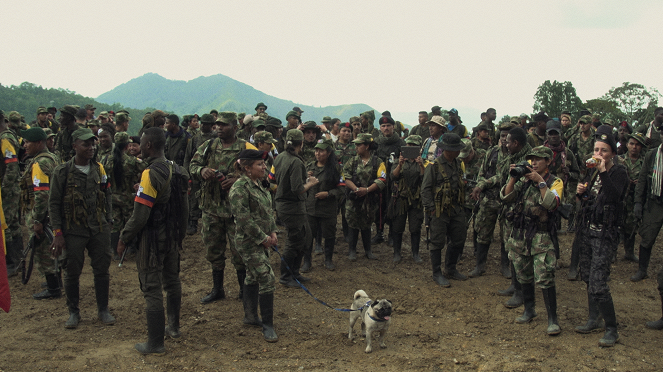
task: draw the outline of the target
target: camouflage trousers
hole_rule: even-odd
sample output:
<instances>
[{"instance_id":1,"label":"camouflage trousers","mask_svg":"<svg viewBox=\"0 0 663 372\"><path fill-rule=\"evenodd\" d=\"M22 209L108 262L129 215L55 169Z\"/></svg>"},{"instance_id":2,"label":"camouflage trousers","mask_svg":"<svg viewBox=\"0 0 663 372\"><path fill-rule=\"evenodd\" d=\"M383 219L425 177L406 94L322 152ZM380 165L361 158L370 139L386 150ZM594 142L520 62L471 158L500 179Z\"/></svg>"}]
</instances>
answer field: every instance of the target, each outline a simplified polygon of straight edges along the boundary
<instances>
[{"instance_id":1,"label":"camouflage trousers","mask_svg":"<svg viewBox=\"0 0 663 372\"><path fill-rule=\"evenodd\" d=\"M214 269L225 270L226 250L226 246L229 245L230 251L232 256L231 261L236 270L240 270L244 269L244 264L241 257L238 253L235 247L235 235L236 227L234 218L223 218L204 212L202 213L202 239L207 251L206 258L212 265Z\"/></svg>"},{"instance_id":2,"label":"camouflage trousers","mask_svg":"<svg viewBox=\"0 0 663 372\"><path fill-rule=\"evenodd\" d=\"M39 271L42 275L56 274L58 270L55 259L52 257L50 248L51 244L48 239L44 238L45 239L35 239L35 243L33 247L34 251L34 263L37 267ZM30 240L34 235L32 233ZM30 258L27 256L26 260ZM62 258L58 259L62 261Z\"/></svg>"},{"instance_id":3,"label":"camouflage trousers","mask_svg":"<svg viewBox=\"0 0 663 372\"><path fill-rule=\"evenodd\" d=\"M588 228L586 228L576 233L576 238L581 240L577 242L580 248L579 269L581 278L587 285L588 295L594 300L598 302L608 301L612 298L608 284L608 279L610 276L611 264L614 251L619 243L619 235L617 229L612 229L598 231Z\"/></svg>"},{"instance_id":4,"label":"camouflage trousers","mask_svg":"<svg viewBox=\"0 0 663 372\"><path fill-rule=\"evenodd\" d=\"M196 221L201 218L202 212L199 206L199 198L196 196L200 188L200 181L193 181L191 184L191 190L188 196L189 202L189 220L194 220Z\"/></svg>"},{"instance_id":5,"label":"camouflage trousers","mask_svg":"<svg viewBox=\"0 0 663 372\"><path fill-rule=\"evenodd\" d=\"M255 245L248 241L236 243L238 252L242 258L246 269L246 277L244 283L245 285L259 284L259 294L265 294L273 293L275 290L275 275L270 263L268 250L261 245Z\"/></svg>"},{"instance_id":6,"label":"camouflage trousers","mask_svg":"<svg viewBox=\"0 0 663 372\"><path fill-rule=\"evenodd\" d=\"M523 255L513 251L509 251L509 259L512 261L518 282L522 284L531 283L534 281L537 287L543 289L547 289L555 286L555 273L556 259L554 249L551 249L542 253L531 255Z\"/></svg>"},{"instance_id":7,"label":"camouflage trousers","mask_svg":"<svg viewBox=\"0 0 663 372\"><path fill-rule=\"evenodd\" d=\"M477 234L477 242L481 244L490 244L492 241L498 216L502 206L500 202L492 199L485 198L480 201L479 211L474 218L474 230Z\"/></svg>"},{"instance_id":8,"label":"camouflage trousers","mask_svg":"<svg viewBox=\"0 0 663 372\"><path fill-rule=\"evenodd\" d=\"M11 187L2 188L2 206L7 226L5 233L5 239L7 243L12 240L16 236L21 236L22 234L20 223L19 209L20 197L20 193L13 191ZM32 226L34 221L29 221L28 225Z\"/></svg>"},{"instance_id":9,"label":"camouflage trousers","mask_svg":"<svg viewBox=\"0 0 663 372\"><path fill-rule=\"evenodd\" d=\"M153 267L141 264L141 260L136 260L140 287L146 302L146 311L158 311L164 309L163 302L163 290L167 295L167 304L181 301L182 292L179 274L180 270L180 258L177 246L173 243L169 249L165 249L165 241L159 241L159 252L157 265ZM147 247L141 246L138 250L143 250ZM144 252L139 252L140 255Z\"/></svg>"},{"instance_id":10,"label":"camouflage trousers","mask_svg":"<svg viewBox=\"0 0 663 372\"><path fill-rule=\"evenodd\" d=\"M345 204L346 214L346 219L349 226L355 229L362 230L370 229L376 216L376 212L379 202L373 205L369 202L360 203L356 203L353 200L347 199Z\"/></svg>"},{"instance_id":11,"label":"camouflage trousers","mask_svg":"<svg viewBox=\"0 0 663 372\"><path fill-rule=\"evenodd\" d=\"M133 200L130 205L125 203L121 204L115 203L112 206L112 212L113 222L112 233L120 233L130 218L133 212ZM114 249L116 248L112 247Z\"/></svg>"}]
</instances>

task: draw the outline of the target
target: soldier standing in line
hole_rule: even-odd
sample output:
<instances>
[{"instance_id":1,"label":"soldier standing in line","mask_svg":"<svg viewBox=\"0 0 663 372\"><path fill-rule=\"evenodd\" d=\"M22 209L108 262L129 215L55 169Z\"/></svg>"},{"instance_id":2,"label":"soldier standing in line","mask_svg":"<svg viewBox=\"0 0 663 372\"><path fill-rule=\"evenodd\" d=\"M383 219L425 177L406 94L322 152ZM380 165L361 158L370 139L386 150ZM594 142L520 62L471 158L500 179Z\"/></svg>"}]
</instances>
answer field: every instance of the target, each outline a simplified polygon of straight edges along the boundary
<instances>
[{"instance_id":1,"label":"soldier standing in line","mask_svg":"<svg viewBox=\"0 0 663 372\"><path fill-rule=\"evenodd\" d=\"M207 259L212 265L213 288L210 293L201 299L201 303L206 304L225 298L225 292L223 287L226 253L226 246L229 246L240 287L240 295L246 272L243 262L236 250L234 245L235 223L230 208L228 197L228 191L237 178L234 169L234 164L240 151L247 149L257 149L247 141L236 137L237 127L237 117L235 112L220 112L216 123L219 127L217 133L218 137L204 142L197 150L191 161L189 171L192 177L196 177L201 181L200 206L202 212L202 236L207 252Z\"/></svg>"},{"instance_id":2,"label":"soldier standing in line","mask_svg":"<svg viewBox=\"0 0 663 372\"><path fill-rule=\"evenodd\" d=\"M26 148L26 152L30 160L20 181L21 185L21 202L26 224L30 229L30 238L34 240L35 262L40 272L46 278L47 288L41 292L32 295L36 299L57 298L61 297L61 274L54 262L50 248L51 244L44 234L44 227L49 224L48 213L48 203L51 177L54 169L60 163L56 156L48 151L46 144L47 137L44 131L39 126L22 132Z\"/></svg>"},{"instance_id":3,"label":"soldier standing in line","mask_svg":"<svg viewBox=\"0 0 663 372\"><path fill-rule=\"evenodd\" d=\"M634 262L638 262L638 257L634 255L635 235L637 226L637 222L633 212L635 191L643 164L645 157L646 139L644 135L640 133L636 133L628 136L627 148L627 152L620 156L620 161L627 169L630 181L628 186L626 198L624 200L625 214L622 232L625 252L624 259Z\"/></svg>"},{"instance_id":4,"label":"soldier standing in line","mask_svg":"<svg viewBox=\"0 0 663 372\"><path fill-rule=\"evenodd\" d=\"M218 135L212 129L215 119L211 114L202 114L200 121L200 130L188 142L183 166L187 171L190 167L191 160L195 154L199 146L208 140L214 138ZM187 235L194 235L198 230L198 222L202 213L199 205L200 199L200 189L201 181L195 177L191 177L190 182L190 188L188 197L189 205L189 221L187 229Z\"/></svg>"},{"instance_id":5,"label":"soldier standing in line","mask_svg":"<svg viewBox=\"0 0 663 372\"><path fill-rule=\"evenodd\" d=\"M2 152L3 160L0 164L0 178L3 202L2 206L8 229L5 232L5 236L7 252L6 258L8 276L16 275L18 270L18 264L21 258L23 247L22 231L20 225L19 205L20 201L20 189L19 185L20 171L18 160L19 140L7 126L4 116L4 112L0 111L0 149Z\"/></svg>"},{"instance_id":6,"label":"soldier standing in line","mask_svg":"<svg viewBox=\"0 0 663 372\"><path fill-rule=\"evenodd\" d=\"M148 332L148 342L135 344L135 349L143 354L161 354L165 353L164 340L165 333L174 339L181 336L179 328L181 302L180 259L179 252L185 233L188 211L186 192L188 181L188 173L181 167L164 157L164 148L166 140L163 130L156 128L150 128L145 130L141 138L141 149L147 168L142 173L131 217L124 227L117 248L118 255L122 255L128 243L138 236L139 248L136 261L141 290L146 302L146 313ZM167 327L164 320L163 291L167 292Z\"/></svg>"},{"instance_id":7,"label":"soldier standing in line","mask_svg":"<svg viewBox=\"0 0 663 372\"><path fill-rule=\"evenodd\" d=\"M107 175L102 164L93 161L95 150L95 137L88 128L80 128L72 133L73 147L75 154L73 158L55 168L50 184L49 213L54 233L53 256L58 257L64 252L64 287L70 316L65 324L65 328L77 328L80 319L79 306L79 278L83 267L85 250L87 249L93 270L96 299L99 319L105 324L115 324L115 319L108 310L109 280L109 268L111 261L110 236L110 224L112 224L112 213L110 189Z\"/></svg>"},{"instance_id":8,"label":"soldier standing in line","mask_svg":"<svg viewBox=\"0 0 663 372\"><path fill-rule=\"evenodd\" d=\"M300 155L305 165L315 160L315 151L314 149L317 142L321 137L321 133L320 129L314 121L308 121L301 126L301 130L304 135L304 141L303 148Z\"/></svg>"},{"instance_id":9,"label":"soldier standing in line","mask_svg":"<svg viewBox=\"0 0 663 372\"><path fill-rule=\"evenodd\" d=\"M183 128L179 124L179 116L172 114L166 118L166 143L164 153L167 159L172 161L178 165L183 167L187 146L191 139L191 135Z\"/></svg>"},{"instance_id":10,"label":"soldier standing in line","mask_svg":"<svg viewBox=\"0 0 663 372\"><path fill-rule=\"evenodd\" d=\"M55 153L59 158L61 162L67 162L72 158L73 140L72 136L73 132L81 127L77 122L76 117L75 117L79 110L78 106L66 105L60 109L60 131L57 133L55 141Z\"/></svg>"},{"instance_id":11,"label":"soldier standing in line","mask_svg":"<svg viewBox=\"0 0 663 372\"><path fill-rule=\"evenodd\" d=\"M463 163L465 168L464 179L466 185L466 191L465 206L466 226L470 227L470 222L478 211L479 203L470 197L474 187L477 183L478 175L482 166L486 151L481 149L474 149L472 145L472 141L466 138L461 138L465 147L458 157ZM485 268L479 268L472 271L469 275L471 277L479 276L485 273ZM473 245L474 253L477 249L477 234L472 225Z\"/></svg>"},{"instance_id":12,"label":"soldier standing in line","mask_svg":"<svg viewBox=\"0 0 663 372\"><path fill-rule=\"evenodd\" d=\"M492 140L489 135L488 128L483 122L475 128L476 132L476 137L472 139L472 145L475 150L487 150L492 147Z\"/></svg>"},{"instance_id":13,"label":"soldier standing in line","mask_svg":"<svg viewBox=\"0 0 663 372\"><path fill-rule=\"evenodd\" d=\"M342 168L345 163L356 155L356 146L354 142L352 133L353 131L352 125L348 122L340 124L339 138L334 144L336 157L339 161ZM345 214L345 193L339 200L339 210L341 214L342 222L342 229L345 241L349 243L349 233L347 220Z\"/></svg>"}]
</instances>

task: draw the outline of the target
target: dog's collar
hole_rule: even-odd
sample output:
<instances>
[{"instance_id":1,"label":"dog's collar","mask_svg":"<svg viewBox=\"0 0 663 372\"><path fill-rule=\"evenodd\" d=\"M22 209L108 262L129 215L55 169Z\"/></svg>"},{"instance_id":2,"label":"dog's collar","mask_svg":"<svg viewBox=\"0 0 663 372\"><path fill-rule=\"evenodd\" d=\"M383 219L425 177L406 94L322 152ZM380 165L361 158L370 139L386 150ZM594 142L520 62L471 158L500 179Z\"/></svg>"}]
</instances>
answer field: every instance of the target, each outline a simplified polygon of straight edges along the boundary
<instances>
[{"instance_id":1,"label":"dog's collar","mask_svg":"<svg viewBox=\"0 0 663 372\"><path fill-rule=\"evenodd\" d=\"M373 302L370 300L368 301L367 302L367 303L361 307L356 310L360 311L362 310L366 307L371 305L370 304Z\"/></svg>"},{"instance_id":2,"label":"dog's collar","mask_svg":"<svg viewBox=\"0 0 663 372\"><path fill-rule=\"evenodd\" d=\"M377 322L384 322L388 320L385 319L375 318L373 317L369 314L367 314L370 319Z\"/></svg>"}]
</instances>

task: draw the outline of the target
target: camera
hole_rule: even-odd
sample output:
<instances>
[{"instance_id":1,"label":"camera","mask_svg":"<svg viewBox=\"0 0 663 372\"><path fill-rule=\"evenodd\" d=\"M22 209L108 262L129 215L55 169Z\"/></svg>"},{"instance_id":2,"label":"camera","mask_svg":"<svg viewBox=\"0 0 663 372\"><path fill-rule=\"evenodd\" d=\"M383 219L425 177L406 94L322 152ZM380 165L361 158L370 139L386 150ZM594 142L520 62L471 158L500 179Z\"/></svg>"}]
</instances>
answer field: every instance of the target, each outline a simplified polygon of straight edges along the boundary
<instances>
[{"instance_id":1,"label":"camera","mask_svg":"<svg viewBox=\"0 0 663 372\"><path fill-rule=\"evenodd\" d=\"M531 172L528 168L530 165L526 160L515 165L515 167L511 169L509 173L512 178L518 179L522 177Z\"/></svg>"}]
</instances>

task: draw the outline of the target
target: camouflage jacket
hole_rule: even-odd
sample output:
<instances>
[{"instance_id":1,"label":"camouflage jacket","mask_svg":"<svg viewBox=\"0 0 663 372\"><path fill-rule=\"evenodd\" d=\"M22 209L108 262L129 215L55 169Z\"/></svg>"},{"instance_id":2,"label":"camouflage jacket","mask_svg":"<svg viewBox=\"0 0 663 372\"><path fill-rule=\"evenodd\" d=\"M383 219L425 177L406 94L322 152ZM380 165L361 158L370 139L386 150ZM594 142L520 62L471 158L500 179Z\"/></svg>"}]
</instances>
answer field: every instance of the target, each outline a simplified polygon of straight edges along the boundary
<instances>
[{"instance_id":1,"label":"camouflage jacket","mask_svg":"<svg viewBox=\"0 0 663 372\"><path fill-rule=\"evenodd\" d=\"M111 157L112 159L114 149L116 144L112 144L111 148L105 149L101 148L101 146L97 146L98 150L96 158L105 167L108 172L109 168L107 165L110 160Z\"/></svg>"},{"instance_id":2,"label":"camouflage jacket","mask_svg":"<svg viewBox=\"0 0 663 372\"><path fill-rule=\"evenodd\" d=\"M346 144L344 144L339 141L335 142L335 154L337 159L342 166L349 160L356 155L356 144L351 141Z\"/></svg>"},{"instance_id":3,"label":"camouflage jacket","mask_svg":"<svg viewBox=\"0 0 663 372\"><path fill-rule=\"evenodd\" d=\"M509 155L508 159L500 165L500 167L498 171L500 176L501 182L500 189L504 186L510 177L509 173L511 164L517 164L521 162L526 161L526 156L532 149L530 145L526 144L518 153ZM505 205L505 212L511 209L513 205Z\"/></svg>"},{"instance_id":4,"label":"camouflage jacket","mask_svg":"<svg viewBox=\"0 0 663 372\"><path fill-rule=\"evenodd\" d=\"M499 171L509 159L509 152L499 144L490 148L485 154L477 176L477 185L485 195L488 190L493 190L486 195L493 200L498 200L499 189L504 181Z\"/></svg>"},{"instance_id":5,"label":"camouflage jacket","mask_svg":"<svg viewBox=\"0 0 663 372\"><path fill-rule=\"evenodd\" d=\"M106 172L109 176L112 194L113 205L123 205L131 207L135 193L134 186L135 184L140 182L141 175L147 166L142 160L123 152L121 159L123 170L123 179L119 180L113 178L114 158L111 156L104 165Z\"/></svg>"},{"instance_id":6,"label":"camouflage jacket","mask_svg":"<svg viewBox=\"0 0 663 372\"><path fill-rule=\"evenodd\" d=\"M490 137L489 137L487 141L484 141L479 138L480 137L476 137L472 139L472 145L475 150L479 149L484 150L488 150L491 146L492 148Z\"/></svg>"},{"instance_id":7,"label":"camouflage jacket","mask_svg":"<svg viewBox=\"0 0 663 372\"><path fill-rule=\"evenodd\" d=\"M273 233L277 229L271 202L271 196L268 190L259 183L254 183L247 175L242 175L233 185L230 189L229 198L231 200L230 207L231 211L235 218L236 223L235 244L239 251L247 251L239 247L245 247L249 248L258 246L268 238L269 234Z\"/></svg>"},{"instance_id":8,"label":"camouflage jacket","mask_svg":"<svg viewBox=\"0 0 663 372\"><path fill-rule=\"evenodd\" d=\"M465 173L464 178L467 180L474 181L476 182L483 163L485 157L486 151L481 149L474 149L475 154L473 158L470 162L465 164ZM473 182L466 182L466 196L465 207L470 209L474 208L477 202L471 198L469 196L473 189Z\"/></svg>"},{"instance_id":9,"label":"camouflage jacket","mask_svg":"<svg viewBox=\"0 0 663 372\"><path fill-rule=\"evenodd\" d=\"M179 133L173 134L167 131L166 134L166 142L164 152L166 159L170 160L180 166L183 166L187 147L189 142L191 141L191 136L187 131L180 127Z\"/></svg>"},{"instance_id":10,"label":"camouflage jacket","mask_svg":"<svg viewBox=\"0 0 663 372\"><path fill-rule=\"evenodd\" d=\"M556 153L553 149L553 159L548 167L551 174L552 174L561 179L564 184L565 195L562 199L565 203L569 203L573 202L575 196L577 184L580 177L580 172L576 158L567 147L563 155L561 151ZM568 170L568 176L562 172L562 161L564 158L564 164Z\"/></svg>"},{"instance_id":11,"label":"camouflage jacket","mask_svg":"<svg viewBox=\"0 0 663 372\"><path fill-rule=\"evenodd\" d=\"M464 167L461 160L457 158L450 162L443 156L440 156L431 164L425 170L421 188L421 196L423 207L426 212L434 211L436 216L440 217L442 213L453 216L463 212L462 208L465 204L465 184L463 180L464 172Z\"/></svg>"},{"instance_id":12,"label":"camouflage jacket","mask_svg":"<svg viewBox=\"0 0 663 372\"><path fill-rule=\"evenodd\" d=\"M536 147L541 146L544 144L545 140L545 134L543 137L538 135L535 130L533 131L527 135L527 140L530 145L532 148Z\"/></svg>"},{"instance_id":13,"label":"camouflage jacket","mask_svg":"<svg viewBox=\"0 0 663 372\"><path fill-rule=\"evenodd\" d=\"M575 154L577 163L580 170L583 174L586 170L585 161L593 155L594 145L594 136L592 132L587 139L583 139L581 132L578 132L569 139L568 147L571 152Z\"/></svg>"},{"instance_id":14,"label":"camouflage jacket","mask_svg":"<svg viewBox=\"0 0 663 372\"><path fill-rule=\"evenodd\" d=\"M191 160L189 171L192 178L196 178L201 181L201 187L199 192L200 204L200 208L205 212L223 218L228 218L232 217L230 206L227 195L227 190L223 190L220 183L215 176L207 180L203 180L201 176L201 172L203 168L208 168L221 171L227 177L233 178L236 177L234 166L240 151L246 149L256 149L253 145L241 139L236 139L234 143L225 148L220 139L216 138L205 142L199 147Z\"/></svg>"},{"instance_id":15,"label":"camouflage jacket","mask_svg":"<svg viewBox=\"0 0 663 372\"><path fill-rule=\"evenodd\" d=\"M0 134L0 146L3 156L3 160L0 164L0 178L1 182L3 199L5 199L5 203L9 204L11 201L6 199L9 194L13 199L19 195L19 186L20 170L18 160L19 143L17 138L10 129L7 129Z\"/></svg>"},{"instance_id":16,"label":"camouflage jacket","mask_svg":"<svg viewBox=\"0 0 663 372\"><path fill-rule=\"evenodd\" d=\"M55 147L54 149L55 153L63 163L68 161L74 156L73 149L73 140L71 136L75 130L80 128L79 124L75 124L73 129L69 129L63 126L57 134L55 140Z\"/></svg>"},{"instance_id":17,"label":"camouflage jacket","mask_svg":"<svg viewBox=\"0 0 663 372\"><path fill-rule=\"evenodd\" d=\"M421 171L421 166L412 159L406 159L402 167L398 176L394 176L392 172L392 180L398 184L398 194L399 198L396 212L397 216L403 214L411 207L422 209L421 196L421 184L423 179L423 175ZM431 163L423 159L423 166L426 167Z\"/></svg>"},{"instance_id":18,"label":"camouflage jacket","mask_svg":"<svg viewBox=\"0 0 663 372\"><path fill-rule=\"evenodd\" d=\"M636 183L633 181L637 181L643 166L645 157L645 151L642 151L639 158L633 162L627 153L620 156L621 165L622 163L626 168L631 182L628 187L627 196L634 197L635 187Z\"/></svg>"},{"instance_id":19,"label":"camouflage jacket","mask_svg":"<svg viewBox=\"0 0 663 372\"><path fill-rule=\"evenodd\" d=\"M50 187L50 182L53 172L59 161L55 155L45 150L31 158L20 181L21 195L21 204L25 217L26 225L31 226L34 221L45 221L48 214Z\"/></svg>"},{"instance_id":20,"label":"camouflage jacket","mask_svg":"<svg viewBox=\"0 0 663 372\"><path fill-rule=\"evenodd\" d=\"M201 132L203 131L198 131L195 136L193 136L187 145L186 153L184 159L184 163L183 167L188 170L190 166L191 160L195 154L199 146L209 139L213 139L217 137L217 133L213 131L206 133Z\"/></svg>"},{"instance_id":21,"label":"camouflage jacket","mask_svg":"<svg viewBox=\"0 0 663 372\"><path fill-rule=\"evenodd\" d=\"M315 155L315 145L317 145L317 142L307 143L309 142L304 141L302 149L299 155L303 158L304 165L308 165L309 163L314 161L316 160Z\"/></svg>"}]
</instances>

